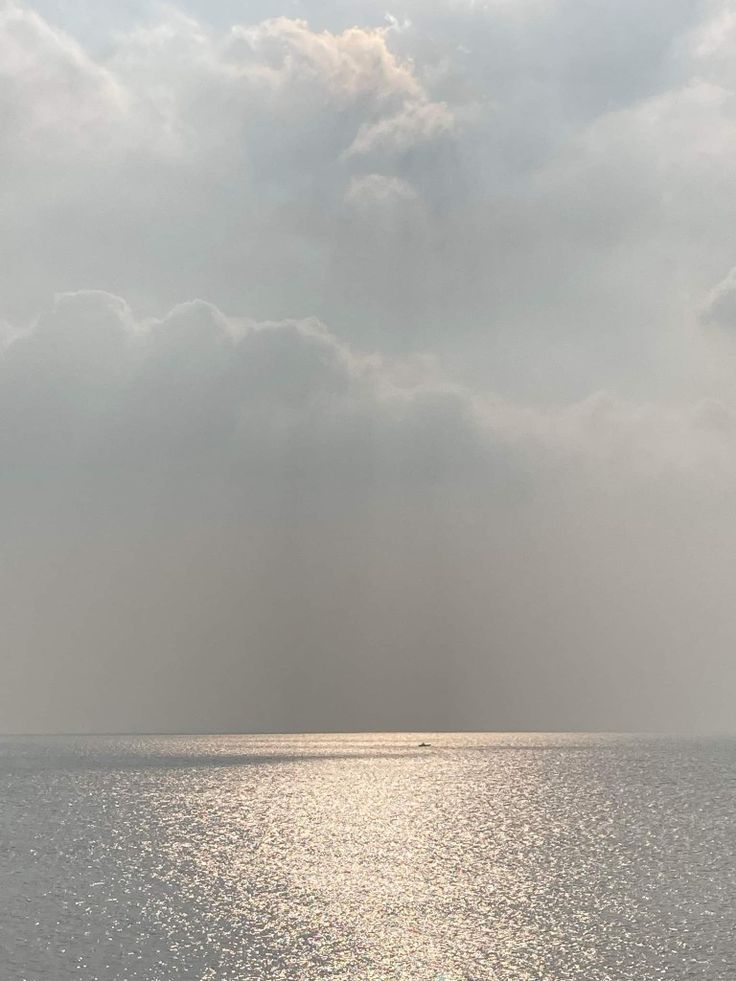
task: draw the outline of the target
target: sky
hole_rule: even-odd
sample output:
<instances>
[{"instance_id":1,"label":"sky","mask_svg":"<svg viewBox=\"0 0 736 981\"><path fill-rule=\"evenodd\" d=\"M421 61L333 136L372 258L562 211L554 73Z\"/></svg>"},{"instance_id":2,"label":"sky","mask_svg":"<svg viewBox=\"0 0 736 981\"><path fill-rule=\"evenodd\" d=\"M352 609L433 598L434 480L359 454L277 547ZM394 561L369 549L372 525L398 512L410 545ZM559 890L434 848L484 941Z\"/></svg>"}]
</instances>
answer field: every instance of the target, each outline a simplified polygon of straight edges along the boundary
<instances>
[{"instance_id":1,"label":"sky","mask_svg":"<svg viewBox=\"0 0 736 981\"><path fill-rule=\"evenodd\" d=\"M363 0L188 0L164 5L143 0L0 0L0 731L277 731L481 729L734 730L736 685L736 2L722 0L412 0L385 6Z\"/></svg>"}]
</instances>

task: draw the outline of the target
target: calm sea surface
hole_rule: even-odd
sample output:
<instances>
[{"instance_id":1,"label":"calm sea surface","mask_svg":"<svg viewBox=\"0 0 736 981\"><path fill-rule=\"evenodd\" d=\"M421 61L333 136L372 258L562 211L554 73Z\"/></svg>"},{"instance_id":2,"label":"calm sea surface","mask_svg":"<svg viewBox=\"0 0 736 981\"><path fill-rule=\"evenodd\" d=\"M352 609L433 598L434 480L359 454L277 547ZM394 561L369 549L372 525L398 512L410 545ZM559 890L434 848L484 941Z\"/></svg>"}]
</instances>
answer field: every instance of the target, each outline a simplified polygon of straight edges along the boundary
<instances>
[{"instance_id":1,"label":"calm sea surface","mask_svg":"<svg viewBox=\"0 0 736 981\"><path fill-rule=\"evenodd\" d=\"M370 735L280 736L4 738L0 741L0 974L3 980L178 979L362 979L366 981L486 979L509 981L639 981L736 978L736 742L585 735Z\"/></svg>"}]
</instances>

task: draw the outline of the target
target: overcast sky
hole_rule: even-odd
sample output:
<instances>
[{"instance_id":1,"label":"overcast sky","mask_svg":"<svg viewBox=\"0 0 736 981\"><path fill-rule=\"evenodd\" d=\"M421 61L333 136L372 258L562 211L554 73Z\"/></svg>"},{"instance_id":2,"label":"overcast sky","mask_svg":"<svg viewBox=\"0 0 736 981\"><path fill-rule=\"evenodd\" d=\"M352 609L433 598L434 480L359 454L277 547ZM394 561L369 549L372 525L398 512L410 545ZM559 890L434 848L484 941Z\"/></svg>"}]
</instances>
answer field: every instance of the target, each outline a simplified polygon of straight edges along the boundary
<instances>
[{"instance_id":1,"label":"overcast sky","mask_svg":"<svg viewBox=\"0 0 736 981\"><path fill-rule=\"evenodd\" d=\"M410 0L389 8L360 0L182 0L177 4L88 0L0 1L0 667L0 729L8 731L436 729L735 729L736 667L736 3L711 0Z\"/></svg>"}]
</instances>

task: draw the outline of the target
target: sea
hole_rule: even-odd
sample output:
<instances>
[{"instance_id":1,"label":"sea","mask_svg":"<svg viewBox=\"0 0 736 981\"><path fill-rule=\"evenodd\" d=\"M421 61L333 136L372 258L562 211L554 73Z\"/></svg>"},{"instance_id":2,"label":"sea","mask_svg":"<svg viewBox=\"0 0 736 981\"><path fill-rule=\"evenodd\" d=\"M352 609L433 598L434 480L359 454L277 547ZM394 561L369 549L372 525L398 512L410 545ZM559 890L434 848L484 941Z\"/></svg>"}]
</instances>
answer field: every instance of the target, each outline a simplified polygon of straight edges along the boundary
<instances>
[{"instance_id":1,"label":"sea","mask_svg":"<svg viewBox=\"0 0 736 981\"><path fill-rule=\"evenodd\" d=\"M6 737L0 738L0 978L4 981L92 981L196 979L200 981L405 981L733 981L736 977L736 740L593 734L375 734Z\"/></svg>"}]
</instances>

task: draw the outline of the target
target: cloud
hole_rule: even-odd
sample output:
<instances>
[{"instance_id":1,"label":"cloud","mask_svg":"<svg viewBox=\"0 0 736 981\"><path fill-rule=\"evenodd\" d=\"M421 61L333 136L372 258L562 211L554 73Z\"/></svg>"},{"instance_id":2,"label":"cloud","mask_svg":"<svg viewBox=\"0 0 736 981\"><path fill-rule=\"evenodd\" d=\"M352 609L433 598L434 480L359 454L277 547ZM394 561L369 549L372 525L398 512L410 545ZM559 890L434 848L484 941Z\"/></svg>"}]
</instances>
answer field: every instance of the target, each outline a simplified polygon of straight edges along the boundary
<instances>
[{"instance_id":1,"label":"cloud","mask_svg":"<svg viewBox=\"0 0 736 981\"><path fill-rule=\"evenodd\" d=\"M365 204L390 203L416 200L417 196L415 191L409 183L397 178L375 173L353 178L346 193L346 197L349 202L358 206Z\"/></svg>"},{"instance_id":2,"label":"cloud","mask_svg":"<svg viewBox=\"0 0 736 981\"><path fill-rule=\"evenodd\" d=\"M369 124L364 123L347 152L347 156L381 155L385 154L391 156L405 153L427 142L432 142L452 129L453 117L446 105L421 103L403 109L400 113L393 117Z\"/></svg>"},{"instance_id":3,"label":"cloud","mask_svg":"<svg viewBox=\"0 0 736 981\"><path fill-rule=\"evenodd\" d=\"M302 20L279 18L217 30L174 10L107 41L105 58L86 53L75 40L22 5L10 4L0 21L4 58L6 114L22 122L5 128L5 233L14 244L0 273L3 301L1 316L18 323L36 316L42 295L90 286L126 296L149 315L159 314L191 291L262 319L315 315L324 320L338 317L350 331L352 320L339 316L350 290L380 298L378 262L389 259L406 285L416 279L419 267L405 275L402 268L426 238L428 223L421 201L447 162L446 143L452 140L452 109L429 97L408 58L400 58L388 48L389 27L315 30ZM352 207L359 187L364 201L370 182L418 203L401 214L401 226L410 243L396 263L398 242L364 235L366 215ZM350 304L364 326L376 322L365 304ZM390 231L386 206L376 226Z\"/></svg>"},{"instance_id":4,"label":"cloud","mask_svg":"<svg viewBox=\"0 0 736 981\"><path fill-rule=\"evenodd\" d=\"M2 475L0 479L0 528L7 562L1 570L8 685L0 705L5 725L17 728L294 728L456 725L665 725L674 710L655 695L666 674L682 717L695 726L703 711L723 712L691 674L690 646L696 629L710 631L708 662L727 681L722 654L728 644L719 591L694 594L685 605L691 561L701 562L707 581L730 574L730 497L736 470L733 409L718 402L673 406L630 402L602 393L576 404L543 410L457 385L433 359L393 358L357 351L316 320L255 322L201 301L180 303L162 318L136 318L124 300L97 290L59 295L31 328L9 340L0 361ZM714 546L716 515L728 533ZM647 670L635 667L645 646Z\"/></svg>"},{"instance_id":5,"label":"cloud","mask_svg":"<svg viewBox=\"0 0 736 981\"><path fill-rule=\"evenodd\" d=\"M386 672L398 685L379 714L387 720L399 710L403 676L423 661L411 627L392 607L401 593L420 611L426 604L418 563L431 544L425 534L438 494L462 501L470 478L488 498L506 498L518 477L508 454L489 440L468 395L441 377L431 362L396 362L354 351L315 320L258 323L228 316L201 300L179 304L161 319L137 321L125 301L100 291L61 294L29 330L9 342L0 361L0 399L4 421L0 441L4 464L0 486L0 530L10 562L2 576L11 675L15 678L0 706L6 721L22 713L27 727L107 726L174 727L223 724L258 728L344 724L356 707L355 669L369 688ZM421 685L435 708L450 703L443 666L434 665ZM221 693L203 701L202 644L218 647L207 671ZM325 700L342 690L344 704L331 721L322 716ZM185 689L175 706L164 693L174 677ZM352 578L361 598L351 603L344 589ZM343 596L326 635L327 608ZM376 623L374 604L385 609L383 628ZM352 629L364 638L350 648ZM135 695L141 685L154 701Z\"/></svg>"},{"instance_id":6,"label":"cloud","mask_svg":"<svg viewBox=\"0 0 736 981\"><path fill-rule=\"evenodd\" d=\"M0 574L7 683L0 706L7 728L269 728L433 726L623 726L727 724L731 720L734 441L732 313L734 139L731 5L724 3L608 3L591 11L565 3L409 3L395 23L359 0L331 8L304 2L299 18L273 18L270 4L255 4L242 24L222 4L160 10L141 2L91 18L73 26L69 5L40 0L36 7L6 2L0 13L2 230L0 401L0 528L4 549Z\"/></svg>"},{"instance_id":7,"label":"cloud","mask_svg":"<svg viewBox=\"0 0 736 981\"><path fill-rule=\"evenodd\" d=\"M54 30L33 12L10 3L0 11L0 50L3 82L4 148L22 150L29 155L41 147L45 153L56 147L76 145L79 153L89 149L88 138L107 126L109 115L123 109L123 93L110 73L88 56L72 38Z\"/></svg>"},{"instance_id":8,"label":"cloud","mask_svg":"<svg viewBox=\"0 0 736 981\"><path fill-rule=\"evenodd\" d=\"M150 470L153 486L184 469L195 483L232 477L228 492L239 497L242 479L270 494L283 466L298 459L306 487L319 487L332 498L349 484L353 495L363 493L368 479L380 488L405 485L421 489L425 480L454 483L472 465L493 484L493 448L482 439L482 427L469 397L431 371L356 353L315 320L258 323L225 317L215 306L199 301L179 304L162 319L136 322L125 301L97 290L60 295L29 331L9 342L0 364L0 394L5 422L2 439L7 471L15 485L25 475L34 482L40 466L58 466L69 475L98 475L101 495L123 490L127 474Z\"/></svg>"},{"instance_id":9,"label":"cloud","mask_svg":"<svg viewBox=\"0 0 736 981\"><path fill-rule=\"evenodd\" d=\"M178 304L163 319L136 320L125 300L100 291L60 294L29 331L11 334L0 363L5 471L16 482L28 466L31 477L52 459L97 475L108 492L124 472L185 466L197 481L231 475L230 493L240 495L240 479L279 482L279 465L299 456L307 485L320 487L332 504L349 482L352 494L392 492L425 493L436 485L461 492L482 487L492 496L500 490L546 481L552 471L574 465L578 480L591 477L632 487L678 474L695 485L731 452L728 409L713 399L693 407L629 402L603 392L567 406L542 410L469 389L450 380L432 360L389 358L357 352L316 320L263 322L225 316L217 307L199 300ZM716 455L703 430L725 441Z\"/></svg>"},{"instance_id":10,"label":"cloud","mask_svg":"<svg viewBox=\"0 0 736 981\"><path fill-rule=\"evenodd\" d=\"M86 47L25 5L7 4L0 22L6 106L4 216L10 256L0 272L4 320L28 321L50 293L92 286L125 296L148 315L159 315L185 295L200 295L259 319L316 316L360 345L402 354L430 349L452 359L466 376L520 398L576 399L601 386L643 396L631 378L631 360L652 363L665 343L673 349L668 373L658 366L657 383L674 389L695 352L684 337L699 315L689 297L700 296L733 261L728 203L733 197L728 18L725 5L667 4L654 14L633 3L604 6L594 17L555 2L542 4L410 5L400 32L355 2L339 18L305 4L307 18L263 18L265 7L254 8L253 23L231 23L224 10L136 7L135 19ZM70 13L41 4L57 26ZM679 289L663 288L675 264Z\"/></svg>"},{"instance_id":11,"label":"cloud","mask_svg":"<svg viewBox=\"0 0 736 981\"><path fill-rule=\"evenodd\" d=\"M736 326L736 269L732 269L721 282L716 285L707 297L701 315L703 322L730 330Z\"/></svg>"}]
</instances>

